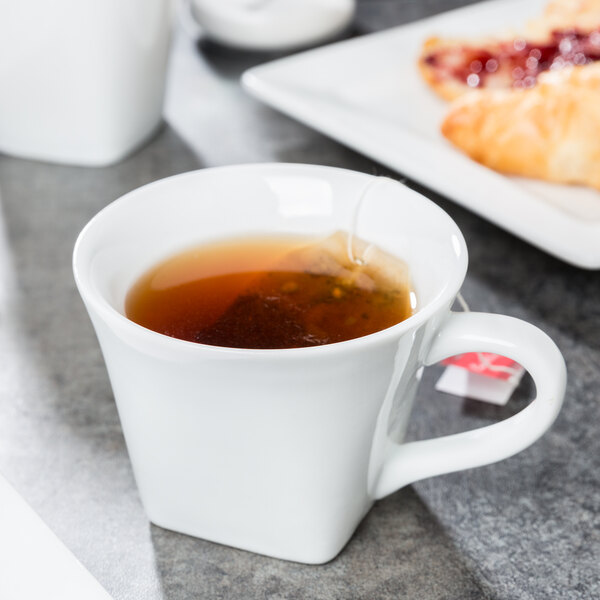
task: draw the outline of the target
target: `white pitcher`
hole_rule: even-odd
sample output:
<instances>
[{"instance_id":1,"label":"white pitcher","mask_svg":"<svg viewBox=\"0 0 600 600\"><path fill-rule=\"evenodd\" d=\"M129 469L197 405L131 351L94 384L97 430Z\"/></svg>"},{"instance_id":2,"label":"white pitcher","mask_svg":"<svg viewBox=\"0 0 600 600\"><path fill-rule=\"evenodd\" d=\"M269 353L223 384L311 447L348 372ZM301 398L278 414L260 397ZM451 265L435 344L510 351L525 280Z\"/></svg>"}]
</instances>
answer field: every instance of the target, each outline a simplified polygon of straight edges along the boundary
<instances>
[{"instance_id":1,"label":"white pitcher","mask_svg":"<svg viewBox=\"0 0 600 600\"><path fill-rule=\"evenodd\" d=\"M169 0L0 0L0 151L22 157L64 163L101 166L119 161L142 143L155 131L161 120L165 76L171 29L171 11Z\"/></svg>"}]
</instances>

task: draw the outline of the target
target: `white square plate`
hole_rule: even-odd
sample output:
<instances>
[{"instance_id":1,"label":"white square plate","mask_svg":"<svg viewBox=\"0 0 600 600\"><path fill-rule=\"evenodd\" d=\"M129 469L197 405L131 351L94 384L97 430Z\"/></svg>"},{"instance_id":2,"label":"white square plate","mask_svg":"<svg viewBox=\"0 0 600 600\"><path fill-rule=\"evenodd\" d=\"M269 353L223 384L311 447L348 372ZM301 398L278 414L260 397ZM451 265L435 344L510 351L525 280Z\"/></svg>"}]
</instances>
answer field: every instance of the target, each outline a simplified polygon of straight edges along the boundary
<instances>
[{"instance_id":1,"label":"white square plate","mask_svg":"<svg viewBox=\"0 0 600 600\"><path fill-rule=\"evenodd\" d=\"M436 96L421 79L417 69L417 61L422 42L430 35L471 36L517 26L526 20L541 13L546 0L493 0L449 12L418 22L308 51L252 68L243 74L242 82L248 92L273 107L438 192L546 251L574 265L589 269L600 269L600 193L591 189L553 184L522 178L503 176L472 161L453 148L438 131L448 105Z\"/></svg>"}]
</instances>

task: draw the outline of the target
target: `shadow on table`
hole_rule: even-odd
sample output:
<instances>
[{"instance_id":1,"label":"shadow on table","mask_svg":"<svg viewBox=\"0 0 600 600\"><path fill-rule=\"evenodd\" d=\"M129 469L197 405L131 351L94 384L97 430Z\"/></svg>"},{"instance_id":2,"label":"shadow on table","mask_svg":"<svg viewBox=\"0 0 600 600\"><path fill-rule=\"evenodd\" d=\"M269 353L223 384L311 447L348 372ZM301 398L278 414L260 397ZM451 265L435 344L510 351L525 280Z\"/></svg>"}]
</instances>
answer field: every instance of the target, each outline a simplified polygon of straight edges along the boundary
<instances>
[{"instance_id":1,"label":"shadow on table","mask_svg":"<svg viewBox=\"0 0 600 600\"><path fill-rule=\"evenodd\" d=\"M151 181L202 166L202 160L194 154L169 126L165 126L143 148L120 163L104 168L87 168L44 163L0 155L0 380L0 469L67 546L103 582L134 589L151 591L139 597L156 598L150 588L154 572L147 523L139 502L116 409L100 349L74 281L71 265L72 248L79 232L92 216L119 196Z\"/></svg>"},{"instance_id":2,"label":"shadow on table","mask_svg":"<svg viewBox=\"0 0 600 600\"><path fill-rule=\"evenodd\" d=\"M85 447L102 442L104 447L95 449L101 454L118 452L126 459L118 419L100 350L74 281L71 264L73 247L77 236L86 223L99 211L112 201L133 189L157 179L201 167L202 162L166 123L149 142L125 160L108 167L92 168L45 163L0 155L0 232L2 239L2 267L6 272L0 297L0 331L6 338L14 366L4 365L12 378L10 384L20 391L15 404L15 436L21 412L24 426L38 428L41 446L46 436L52 437L52 428L57 427L57 435L64 435L62 426L67 425L72 435ZM33 454L38 437L33 432L28 450ZM54 451L52 447L42 449L43 457Z\"/></svg>"},{"instance_id":3,"label":"shadow on table","mask_svg":"<svg viewBox=\"0 0 600 600\"><path fill-rule=\"evenodd\" d=\"M255 66L302 52L303 49L298 49L286 51L258 51L241 49L229 47L205 38L200 38L196 44L197 50L208 64L223 77L230 79L237 80L244 71ZM345 32L333 41L340 41L361 35L361 31L354 26ZM304 49L309 50L330 44L332 40L328 40L321 44L314 45Z\"/></svg>"},{"instance_id":4,"label":"shadow on table","mask_svg":"<svg viewBox=\"0 0 600 600\"><path fill-rule=\"evenodd\" d=\"M439 523L412 488L408 487L377 503L360 525L349 543L335 559L324 565L307 565L278 560L198 539L152 526L151 536L164 597L173 600L196 597L248 600L262 598L293 598L297 600L361 599L394 600L401 598L425 598L429 600L448 598L483 600L494 598L493 594L481 584Z\"/></svg>"}]
</instances>

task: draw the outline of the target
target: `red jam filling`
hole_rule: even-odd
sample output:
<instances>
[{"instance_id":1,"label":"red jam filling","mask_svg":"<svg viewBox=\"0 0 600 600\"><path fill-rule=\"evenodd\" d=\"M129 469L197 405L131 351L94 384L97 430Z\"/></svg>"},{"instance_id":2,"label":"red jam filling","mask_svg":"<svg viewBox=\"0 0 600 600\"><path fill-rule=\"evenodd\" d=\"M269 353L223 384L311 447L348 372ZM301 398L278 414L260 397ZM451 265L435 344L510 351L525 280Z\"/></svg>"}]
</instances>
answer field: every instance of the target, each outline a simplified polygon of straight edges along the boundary
<instances>
[{"instance_id":1,"label":"red jam filling","mask_svg":"<svg viewBox=\"0 0 600 600\"><path fill-rule=\"evenodd\" d=\"M570 65L585 65L600 59L600 29L585 33L570 29L553 31L550 40L547 44L537 44L521 39L500 43L491 49L462 47L457 49L446 49L433 53L425 58L426 63L446 73L446 75L474 88L487 86L494 79L502 81L504 87L526 88L534 86L538 76L543 71L557 69Z\"/></svg>"}]
</instances>

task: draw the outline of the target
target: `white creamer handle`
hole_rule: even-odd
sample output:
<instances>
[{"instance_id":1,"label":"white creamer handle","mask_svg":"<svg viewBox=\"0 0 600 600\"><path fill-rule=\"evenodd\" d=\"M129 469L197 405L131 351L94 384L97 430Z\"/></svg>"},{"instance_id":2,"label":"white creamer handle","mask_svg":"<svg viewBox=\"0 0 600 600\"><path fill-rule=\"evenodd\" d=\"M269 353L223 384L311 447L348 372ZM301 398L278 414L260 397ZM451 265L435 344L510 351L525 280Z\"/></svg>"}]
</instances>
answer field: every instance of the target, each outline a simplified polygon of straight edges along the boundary
<instances>
[{"instance_id":1,"label":"white creamer handle","mask_svg":"<svg viewBox=\"0 0 600 600\"><path fill-rule=\"evenodd\" d=\"M521 364L532 375L536 388L536 396L528 406L517 414L498 423L467 432L421 441L398 444L389 441L382 470L374 490L374 498L381 498L412 482L437 475L490 464L511 456L533 444L553 424L562 404L566 383L566 369L563 357L554 342L538 328L526 322L508 316L482 313L450 313L434 339L424 364L430 365L454 355L470 352L488 352L508 357Z\"/></svg>"}]
</instances>

